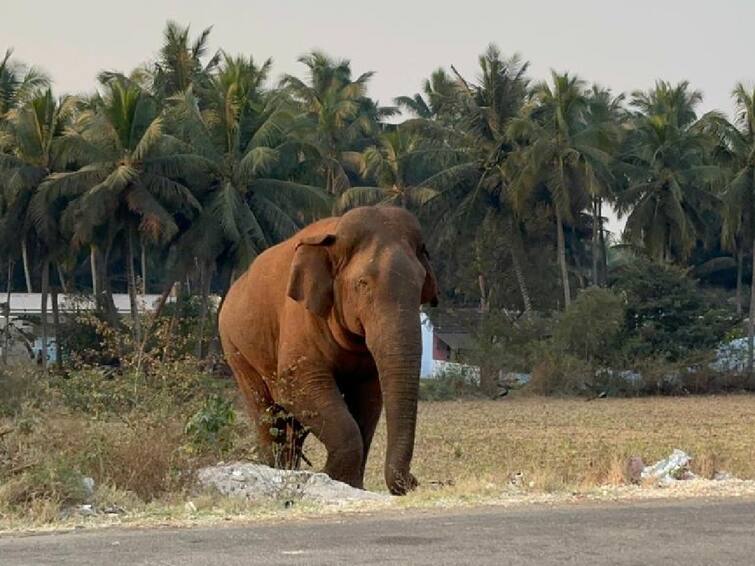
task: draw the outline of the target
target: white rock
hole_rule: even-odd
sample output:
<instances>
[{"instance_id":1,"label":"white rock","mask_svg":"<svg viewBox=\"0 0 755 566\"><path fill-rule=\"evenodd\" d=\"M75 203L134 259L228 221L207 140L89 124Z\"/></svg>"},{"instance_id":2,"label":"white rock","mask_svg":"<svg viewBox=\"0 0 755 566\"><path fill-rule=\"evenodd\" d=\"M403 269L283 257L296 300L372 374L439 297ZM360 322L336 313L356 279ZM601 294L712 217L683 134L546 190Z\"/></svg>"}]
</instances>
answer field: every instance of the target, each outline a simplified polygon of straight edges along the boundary
<instances>
[{"instance_id":1,"label":"white rock","mask_svg":"<svg viewBox=\"0 0 755 566\"><path fill-rule=\"evenodd\" d=\"M93 478L86 476L81 478L81 484L88 499L90 497L94 494L95 486L95 482Z\"/></svg>"},{"instance_id":2,"label":"white rock","mask_svg":"<svg viewBox=\"0 0 755 566\"><path fill-rule=\"evenodd\" d=\"M672 483L683 476L684 472L687 471L692 458L682 450L674 449L672 453L669 457L659 461L653 465L645 467L641 474L641 479L654 479L666 484Z\"/></svg>"},{"instance_id":3,"label":"white rock","mask_svg":"<svg viewBox=\"0 0 755 566\"><path fill-rule=\"evenodd\" d=\"M231 463L222 465L206 467L199 470L197 476L200 487L214 489L223 495L244 497L251 500L271 499L289 501L305 501L330 504L360 501L390 501L390 496L366 491L354 488L344 483L333 480L325 474L305 471L280 470L257 464L241 463Z\"/></svg>"},{"instance_id":4,"label":"white rock","mask_svg":"<svg viewBox=\"0 0 755 566\"><path fill-rule=\"evenodd\" d=\"M718 471L720 472L716 472L712 479L715 481L728 481L736 479L733 475L726 471Z\"/></svg>"}]
</instances>

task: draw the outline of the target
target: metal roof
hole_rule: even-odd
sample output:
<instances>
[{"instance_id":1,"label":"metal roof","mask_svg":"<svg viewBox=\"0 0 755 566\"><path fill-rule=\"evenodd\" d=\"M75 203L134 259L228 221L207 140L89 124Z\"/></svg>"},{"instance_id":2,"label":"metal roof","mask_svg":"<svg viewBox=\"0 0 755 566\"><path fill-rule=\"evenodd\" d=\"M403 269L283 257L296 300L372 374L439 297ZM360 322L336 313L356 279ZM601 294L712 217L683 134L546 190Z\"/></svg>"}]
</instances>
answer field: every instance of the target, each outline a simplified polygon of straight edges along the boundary
<instances>
[{"instance_id":1,"label":"metal roof","mask_svg":"<svg viewBox=\"0 0 755 566\"><path fill-rule=\"evenodd\" d=\"M41 314L42 300L42 293L12 293L10 297L10 308L11 314ZM59 294L58 299L59 308L61 312L68 312L84 310L94 310L95 304L91 296ZM156 294L140 295L136 296L140 312L154 311L162 295ZM129 295L125 293L112 294L117 313L126 314L130 312L130 306ZM48 294L47 306L48 312L52 312L52 297ZM7 295L1 294L0 299L0 305L5 306ZM175 298L170 296L167 302L174 302Z\"/></svg>"}]
</instances>

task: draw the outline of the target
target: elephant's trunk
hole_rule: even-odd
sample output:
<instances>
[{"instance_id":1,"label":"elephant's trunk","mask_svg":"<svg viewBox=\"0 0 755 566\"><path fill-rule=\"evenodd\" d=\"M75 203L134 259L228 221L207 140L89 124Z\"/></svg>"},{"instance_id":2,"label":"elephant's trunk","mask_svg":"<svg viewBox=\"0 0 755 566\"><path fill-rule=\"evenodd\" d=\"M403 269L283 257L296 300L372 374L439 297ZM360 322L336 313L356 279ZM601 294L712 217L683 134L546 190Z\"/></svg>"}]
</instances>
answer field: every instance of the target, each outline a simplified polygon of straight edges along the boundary
<instances>
[{"instance_id":1,"label":"elephant's trunk","mask_svg":"<svg viewBox=\"0 0 755 566\"><path fill-rule=\"evenodd\" d=\"M385 479L390 492L395 495L402 495L413 488L416 483L409 470L413 453L415 433L422 347L420 323L418 309L414 308L399 308L397 313L385 313L379 326L380 332L371 332L369 327L365 328L368 346L375 360L379 374L386 415L387 431L387 449L385 465Z\"/></svg>"}]
</instances>

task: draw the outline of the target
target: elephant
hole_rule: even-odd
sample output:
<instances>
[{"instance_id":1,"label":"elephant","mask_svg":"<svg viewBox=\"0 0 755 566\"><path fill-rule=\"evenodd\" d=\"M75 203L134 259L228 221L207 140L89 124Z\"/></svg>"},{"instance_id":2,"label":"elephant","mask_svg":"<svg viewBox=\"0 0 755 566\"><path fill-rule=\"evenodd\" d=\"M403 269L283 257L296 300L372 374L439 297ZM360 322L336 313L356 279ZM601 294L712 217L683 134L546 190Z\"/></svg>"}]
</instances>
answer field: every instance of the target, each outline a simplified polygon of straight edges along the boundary
<instances>
[{"instance_id":1,"label":"elephant","mask_svg":"<svg viewBox=\"0 0 755 566\"><path fill-rule=\"evenodd\" d=\"M304 435L310 431L328 450L324 471L332 478L363 490L366 460L383 405L386 412L387 450L383 474L390 493L401 496L418 485L410 470L414 447L422 345L419 312L421 304L438 305L438 288L417 218L405 209L386 205L355 208L338 217L326 218L310 224L288 239L260 253L246 272L235 281L223 300L218 322L222 348L258 433L259 457L270 465L298 467Z\"/></svg>"}]
</instances>

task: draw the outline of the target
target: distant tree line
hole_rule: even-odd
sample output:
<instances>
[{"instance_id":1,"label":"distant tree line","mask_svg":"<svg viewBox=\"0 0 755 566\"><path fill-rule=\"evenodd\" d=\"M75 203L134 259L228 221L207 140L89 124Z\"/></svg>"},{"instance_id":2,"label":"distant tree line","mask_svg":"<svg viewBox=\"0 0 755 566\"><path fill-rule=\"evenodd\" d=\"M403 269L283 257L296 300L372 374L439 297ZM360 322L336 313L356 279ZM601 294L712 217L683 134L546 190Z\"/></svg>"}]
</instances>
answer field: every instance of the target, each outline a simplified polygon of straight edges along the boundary
<instances>
[{"instance_id":1,"label":"distant tree line","mask_svg":"<svg viewBox=\"0 0 755 566\"><path fill-rule=\"evenodd\" d=\"M524 59L504 56L493 44L480 56L477 76L464 77L452 66L435 71L418 94L396 98L391 106L382 106L367 94L372 72L355 75L349 62L315 51L300 57L304 76L287 75L271 84L272 61L208 50L209 28L192 38L189 28L168 22L157 59L128 73L101 71L91 96L53 95L50 78L39 68L25 65L9 49L0 61L0 258L7 271L7 291L81 291L93 294L103 318L117 324L111 293L118 290L130 293L134 338L142 338L136 295L146 292L164 293L178 285L184 294L199 297L201 325L206 323L210 292L223 293L258 253L315 219L358 206L383 203L406 207L418 215L427 233L446 304L523 312L559 310L569 306L579 288L607 285L611 271L633 256L644 256L659 264L674 264L707 283L732 290L738 316L748 304L744 284L751 281L755 259L755 91L739 83L732 91L736 112L732 123L720 111L697 115L702 95L687 83L657 82L650 90L619 94L566 72L553 72L546 81L532 81ZM611 208L627 219L623 235L607 233L604 219Z\"/></svg>"}]
</instances>

